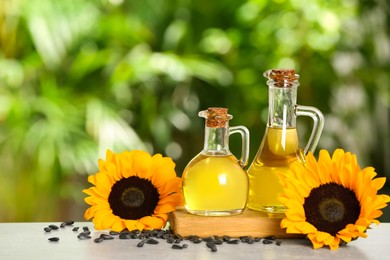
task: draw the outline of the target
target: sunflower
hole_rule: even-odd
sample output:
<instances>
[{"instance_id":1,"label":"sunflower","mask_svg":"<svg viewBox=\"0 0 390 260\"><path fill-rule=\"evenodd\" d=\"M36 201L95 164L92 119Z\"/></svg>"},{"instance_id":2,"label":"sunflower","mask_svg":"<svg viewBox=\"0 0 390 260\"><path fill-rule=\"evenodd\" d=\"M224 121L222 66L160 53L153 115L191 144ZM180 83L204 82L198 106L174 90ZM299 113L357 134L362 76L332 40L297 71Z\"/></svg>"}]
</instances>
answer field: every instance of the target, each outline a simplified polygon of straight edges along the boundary
<instances>
[{"instance_id":1,"label":"sunflower","mask_svg":"<svg viewBox=\"0 0 390 260\"><path fill-rule=\"evenodd\" d=\"M286 229L286 233L306 234L315 249L328 245L332 251L338 248L340 244L345 244L360 237L367 237L366 231L372 223L379 224L377 218L382 215L381 209L385 207L390 200L388 195L377 195L378 191L384 186L386 178L375 178L376 174L374 168L370 167L360 169L355 155L338 148L331 157L326 150L320 150L318 163L311 152L306 156L305 165L297 162L291 165L290 171L279 175L285 193L280 196L280 200L287 208L285 217L281 220L281 227Z\"/></svg>"},{"instance_id":2,"label":"sunflower","mask_svg":"<svg viewBox=\"0 0 390 260\"><path fill-rule=\"evenodd\" d=\"M180 189L181 185L181 178L177 177L174 169L175 165L171 158L157 154L153 156L146 152L137 150L127 151L116 154L107 149L106 160L98 160L99 172L88 177L88 181L95 186L82 190L89 196L85 198L85 202L91 206L85 212L84 217L88 220L92 219L96 229L101 230L106 229L110 229L114 231L121 231L127 228L128 230L159 229L164 227L168 219L168 213L174 211L177 206L182 205L183 201Z\"/></svg>"}]
</instances>

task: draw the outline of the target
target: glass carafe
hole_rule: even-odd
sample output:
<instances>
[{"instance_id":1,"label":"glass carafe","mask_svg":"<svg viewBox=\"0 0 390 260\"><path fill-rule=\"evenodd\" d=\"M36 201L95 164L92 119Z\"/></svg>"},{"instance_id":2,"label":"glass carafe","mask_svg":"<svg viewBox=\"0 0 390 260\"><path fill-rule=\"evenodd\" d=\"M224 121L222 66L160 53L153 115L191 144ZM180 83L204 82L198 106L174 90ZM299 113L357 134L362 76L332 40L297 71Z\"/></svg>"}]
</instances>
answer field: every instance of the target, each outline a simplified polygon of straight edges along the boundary
<instances>
[{"instance_id":1,"label":"glass carafe","mask_svg":"<svg viewBox=\"0 0 390 260\"><path fill-rule=\"evenodd\" d=\"M321 112L317 108L306 106L296 105L298 82L299 77L293 69L273 69L265 72L264 75L268 79L267 83L269 90L269 100L268 121L266 130L264 134L262 142L256 155L248 170L249 181L250 183L247 207L254 210L263 211L270 214L281 213L285 213L285 207L278 201L278 197L283 191L277 173L283 171L287 171L290 165L297 160L304 163L304 157L308 151L314 152L320 137L324 123L324 118ZM301 148L296 127L296 116L310 116L314 121L312 132L307 144L303 149Z\"/></svg>"},{"instance_id":2,"label":"glass carafe","mask_svg":"<svg viewBox=\"0 0 390 260\"><path fill-rule=\"evenodd\" d=\"M206 110L199 112L199 116L206 118L204 146L202 151L191 160L186 167L182 175L183 184L182 188L187 212L198 215L209 216L216 216L233 215L241 213L245 208L247 200L249 183L247 173L243 168L247 165L249 152L249 132L246 127L242 126L229 127L229 121L233 117L227 113L227 108L209 108ZM240 132L242 140L241 158L239 160L233 155L229 149L229 135Z\"/></svg>"}]
</instances>

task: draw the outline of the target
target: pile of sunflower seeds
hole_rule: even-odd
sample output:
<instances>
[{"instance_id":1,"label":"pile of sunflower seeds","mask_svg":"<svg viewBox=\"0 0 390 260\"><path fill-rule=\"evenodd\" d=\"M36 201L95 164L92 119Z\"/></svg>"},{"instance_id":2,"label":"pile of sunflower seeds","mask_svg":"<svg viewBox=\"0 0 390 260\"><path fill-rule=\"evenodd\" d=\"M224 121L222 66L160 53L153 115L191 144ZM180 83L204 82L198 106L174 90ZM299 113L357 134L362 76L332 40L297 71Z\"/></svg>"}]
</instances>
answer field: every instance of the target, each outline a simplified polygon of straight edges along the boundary
<instances>
[{"instance_id":1,"label":"pile of sunflower seeds","mask_svg":"<svg viewBox=\"0 0 390 260\"><path fill-rule=\"evenodd\" d=\"M136 239L141 240L137 243L137 247L142 247L146 244L160 244L159 240L165 240L167 244L171 244L171 249L184 249L188 247L188 243L186 241L196 244L204 242L207 248L208 248L213 252L217 252L217 246L224 244L232 244L232 245L241 243L252 244L261 242L264 244L274 244L278 246L281 246L281 241L274 236L270 236L262 238L258 237L246 236L235 238L228 236L212 236L204 238L194 235L182 238L179 234L175 234L169 230L131 230L133 231L125 230L120 232L111 231L108 233L102 233L100 236L93 239L94 243L100 243L105 240L122 239ZM54 230L58 230L67 226L73 226L74 221L67 221L61 223L59 227L56 225L52 224L44 228L44 231L48 233ZM91 232L87 226L82 227L82 231L77 234L77 238L80 240L85 240L92 239ZM47 239L52 242L58 242L60 237L51 237ZM80 227L76 226L71 230L78 233Z\"/></svg>"}]
</instances>

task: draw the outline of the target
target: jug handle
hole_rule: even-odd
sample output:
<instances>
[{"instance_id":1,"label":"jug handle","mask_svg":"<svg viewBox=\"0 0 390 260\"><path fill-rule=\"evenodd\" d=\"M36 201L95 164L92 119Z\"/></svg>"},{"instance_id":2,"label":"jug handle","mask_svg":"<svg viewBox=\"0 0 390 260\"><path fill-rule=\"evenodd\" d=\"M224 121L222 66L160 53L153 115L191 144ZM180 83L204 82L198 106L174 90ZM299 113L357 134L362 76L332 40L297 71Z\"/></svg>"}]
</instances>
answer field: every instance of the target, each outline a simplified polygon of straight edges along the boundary
<instances>
[{"instance_id":1,"label":"jug handle","mask_svg":"<svg viewBox=\"0 0 390 260\"><path fill-rule=\"evenodd\" d=\"M232 134L236 133L240 133L242 141L242 145L241 156L239 160L239 163L242 168L245 168L243 167L247 166L249 157L249 142L250 144L249 135L250 137L249 130L244 126L232 126L234 127L229 127L229 136Z\"/></svg>"},{"instance_id":2,"label":"jug handle","mask_svg":"<svg viewBox=\"0 0 390 260\"><path fill-rule=\"evenodd\" d=\"M294 111L297 117L298 116L308 116L312 118L314 122L312 131L309 140L304 149L304 153L306 156L309 151L313 153L314 153L321 135L324 125L324 117L321 111L318 109L314 107L308 106L296 105Z\"/></svg>"}]
</instances>

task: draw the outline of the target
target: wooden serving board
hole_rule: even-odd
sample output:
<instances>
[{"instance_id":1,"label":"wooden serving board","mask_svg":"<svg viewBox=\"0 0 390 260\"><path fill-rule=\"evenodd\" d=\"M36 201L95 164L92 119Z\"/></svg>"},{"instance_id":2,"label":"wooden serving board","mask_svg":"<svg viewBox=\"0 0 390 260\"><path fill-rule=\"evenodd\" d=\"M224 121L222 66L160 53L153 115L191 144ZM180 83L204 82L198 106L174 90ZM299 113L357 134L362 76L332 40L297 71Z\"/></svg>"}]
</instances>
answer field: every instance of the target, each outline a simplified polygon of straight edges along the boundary
<instances>
[{"instance_id":1,"label":"wooden serving board","mask_svg":"<svg viewBox=\"0 0 390 260\"><path fill-rule=\"evenodd\" d=\"M196 235L203 238L215 235L220 236L227 235L233 237L247 236L260 237L275 236L279 238L295 238L302 237L301 235L291 234L286 234L286 232L280 228L280 222L284 215L280 216L271 217L264 213L255 211L246 208L242 214L230 216L199 216L187 213L185 208L175 210L177 211L170 213L169 220L171 228L175 234L178 234L184 237L192 235Z\"/></svg>"}]
</instances>

